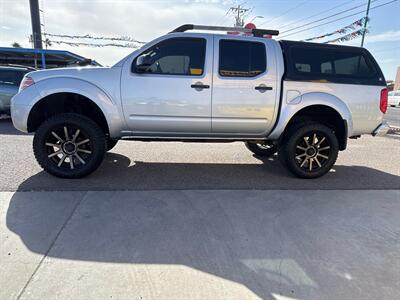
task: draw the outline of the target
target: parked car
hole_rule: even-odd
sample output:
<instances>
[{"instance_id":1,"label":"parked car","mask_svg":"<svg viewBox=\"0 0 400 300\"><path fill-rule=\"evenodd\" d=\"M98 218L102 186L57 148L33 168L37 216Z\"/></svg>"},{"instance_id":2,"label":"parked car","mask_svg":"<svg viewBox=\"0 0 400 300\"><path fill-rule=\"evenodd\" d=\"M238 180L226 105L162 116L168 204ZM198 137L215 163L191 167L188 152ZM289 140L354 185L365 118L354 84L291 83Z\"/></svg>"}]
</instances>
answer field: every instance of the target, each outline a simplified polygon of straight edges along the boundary
<instances>
[{"instance_id":1,"label":"parked car","mask_svg":"<svg viewBox=\"0 0 400 300\"><path fill-rule=\"evenodd\" d=\"M29 68L16 66L0 66L0 114L10 114L10 101L13 96L18 93L19 86L25 74L33 70Z\"/></svg>"},{"instance_id":2,"label":"parked car","mask_svg":"<svg viewBox=\"0 0 400 300\"><path fill-rule=\"evenodd\" d=\"M33 149L36 159L44 170L58 177L77 178L91 174L101 163L106 151L111 149L119 140L224 142L244 141L251 152L261 156L270 156L277 152L283 163L292 173L304 178L316 178L328 172L334 164L339 152L346 149L348 138L356 138L363 134L384 135L389 128L382 120L387 108L388 92L383 74L372 55L364 48L269 39L262 36L278 34L273 30L184 25L168 34L158 38L132 53L110 68L73 68L38 71L27 74L21 84L19 93L13 98L11 111L14 126L22 132L34 132ZM245 36L207 33L187 33L191 29L206 30L243 31Z\"/></svg>"},{"instance_id":3,"label":"parked car","mask_svg":"<svg viewBox=\"0 0 400 300\"><path fill-rule=\"evenodd\" d=\"M388 97L388 105L392 107L400 106L400 90L395 91L389 92Z\"/></svg>"}]
</instances>

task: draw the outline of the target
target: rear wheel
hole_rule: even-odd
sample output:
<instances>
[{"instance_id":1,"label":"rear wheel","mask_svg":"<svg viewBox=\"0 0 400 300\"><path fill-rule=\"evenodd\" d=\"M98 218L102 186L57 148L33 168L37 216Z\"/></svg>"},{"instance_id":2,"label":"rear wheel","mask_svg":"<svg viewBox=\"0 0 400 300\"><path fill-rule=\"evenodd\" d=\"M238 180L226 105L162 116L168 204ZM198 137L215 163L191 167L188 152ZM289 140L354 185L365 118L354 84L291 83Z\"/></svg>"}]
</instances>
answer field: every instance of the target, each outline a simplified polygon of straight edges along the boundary
<instances>
[{"instance_id":1,"label":"rear wheel","mask_svg":"<svg viewBox=\"0 0 400 300\"><path fill-rule=\"evenodd\" d=\"M272 142L268 141L262 143L258 143L246 142L245 144L248 149L256 155L260 156L267 157L274 155L278 150L277 145Z\"/></svg>"},{"instance_id":2,"label":"rear wheel","mask_svg":"<svg viewBox=\"0 0 400 300\"><path fill-rule=\"evenodd\" d=\"M335 134L332 129L322 124L316 123L307 123L303 124L300 124L290 129L280 147L279 154L284 165L294 174L302 178L316 178L321 176L329 171L336 161L339 149L338 142Z\"/></svg>"},{"instance_id":3,"label":"rear wheel","mask_svg":"<svg viewBox=\"0 0 400 300\"><path fill-rule=\"evenodd\" d=\"M54 116L48 119L42 124L39 127L35 134L33 142L33 148L36 159L42 168L47 172L55 176L63 178L81 178L95 171L102 162L106 148L106 144L105 135L97 124L90 119L84 116L76 114L67 113Z\"/></svg>"}]
</instances>

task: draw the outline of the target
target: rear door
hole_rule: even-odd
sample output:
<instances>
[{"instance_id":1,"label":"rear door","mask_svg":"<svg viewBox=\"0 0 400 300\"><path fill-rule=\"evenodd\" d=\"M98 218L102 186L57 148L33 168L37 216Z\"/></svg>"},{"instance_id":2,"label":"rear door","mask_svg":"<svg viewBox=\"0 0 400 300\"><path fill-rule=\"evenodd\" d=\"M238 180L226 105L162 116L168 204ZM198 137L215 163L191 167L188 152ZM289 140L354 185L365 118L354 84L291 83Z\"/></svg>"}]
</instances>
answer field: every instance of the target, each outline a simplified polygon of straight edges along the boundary
<instances>
[{"instance_id":1,"label":"rear door","mask_svg":"<svg viewBox=\"0 0 400 300\"><path fill-rule=\"evenodd\" d=\"M213 134L236 135L248 135L253 136L266 134L272 129L277 96L277 64L273 46L268 39L254 38L247 38L224 36L214 36L214 63L212 105L212 130Z\"/></svg>"}]
</instances>

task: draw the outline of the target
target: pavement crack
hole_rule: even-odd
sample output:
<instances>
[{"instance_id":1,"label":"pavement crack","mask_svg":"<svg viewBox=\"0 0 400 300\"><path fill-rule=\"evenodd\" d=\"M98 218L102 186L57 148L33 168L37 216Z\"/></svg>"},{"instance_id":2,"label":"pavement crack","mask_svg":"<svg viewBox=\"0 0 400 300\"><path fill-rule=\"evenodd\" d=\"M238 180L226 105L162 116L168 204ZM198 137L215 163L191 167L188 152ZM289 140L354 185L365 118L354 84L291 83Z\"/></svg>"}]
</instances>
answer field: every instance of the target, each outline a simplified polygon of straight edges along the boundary
<instances>
[{"instance_id":1,"label":"pavement crack","mask_svg":"<svg viewBox=\"0 0 400 300\"><path fill-rule=\"evenodd\" d=\"M20 300L25 291L40 268L55 244L61 234L68 224L70 220L71 220L77 209L86 197L87 196L89 192L86 192L76 204L73 208L71 212L57 233L54 239L40 260L37 266L23 287L16 297L16 300Z\"/></svg>"}]
</instances>

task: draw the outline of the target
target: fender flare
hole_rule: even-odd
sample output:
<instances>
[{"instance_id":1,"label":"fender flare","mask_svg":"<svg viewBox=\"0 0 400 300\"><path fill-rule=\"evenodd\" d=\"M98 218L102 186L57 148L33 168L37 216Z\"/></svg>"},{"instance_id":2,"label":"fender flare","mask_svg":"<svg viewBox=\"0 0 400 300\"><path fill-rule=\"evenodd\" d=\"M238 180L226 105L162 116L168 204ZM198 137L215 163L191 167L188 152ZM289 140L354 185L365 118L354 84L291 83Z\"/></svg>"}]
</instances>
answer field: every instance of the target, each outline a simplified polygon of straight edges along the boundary
<instances>
[{"instance_id":1,"label":"fender flare","mask_svg":"<svg viewBox=\"0 0 400 300\"><path fill-rule=\"evenodd\" d=\"M87 98L97 105L102 112L107 122L111 137L116 137L120 134L120 130L122 127L123 118L121 116L117 105L110 95L100 88L92 83L81 79L68 77L54 77L52 78L44 79L37 82L34 85L38 93L38 97L33 98L28 105L32 107L46 97L59 93L72 93L81 95Z\"/></svg>"},{"instance_id":2,"label":"fender flare","mask_svg":"<svg viewBox=\"0 0 400 300\"><path fill-rule=\"evenodd\" d=\"M268 137L273 140L278 140L282 134L285 130L288 124L297 113L303 109L308 107L317 105L322 106L326 106L335 110L347 124L347 136L351 136L353 131L353 126L352 115L348 107L342 100L335 96L331 94L322 92L309 92L311 93L306 93L291 99L289 103L286 103L286 96L282 97L282 106L278 115L278 119L277 123L272 131Z\"/></svg>"}]
</instances>

